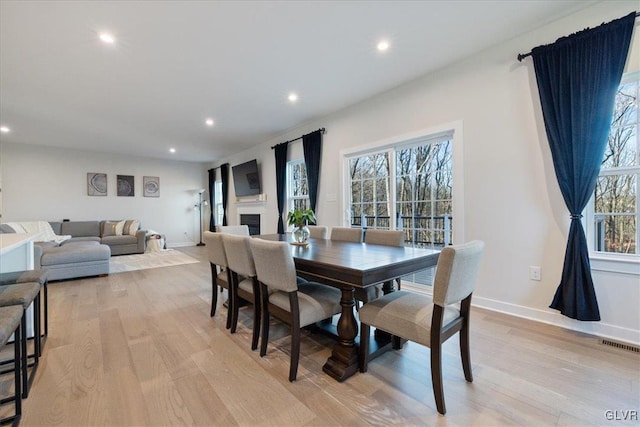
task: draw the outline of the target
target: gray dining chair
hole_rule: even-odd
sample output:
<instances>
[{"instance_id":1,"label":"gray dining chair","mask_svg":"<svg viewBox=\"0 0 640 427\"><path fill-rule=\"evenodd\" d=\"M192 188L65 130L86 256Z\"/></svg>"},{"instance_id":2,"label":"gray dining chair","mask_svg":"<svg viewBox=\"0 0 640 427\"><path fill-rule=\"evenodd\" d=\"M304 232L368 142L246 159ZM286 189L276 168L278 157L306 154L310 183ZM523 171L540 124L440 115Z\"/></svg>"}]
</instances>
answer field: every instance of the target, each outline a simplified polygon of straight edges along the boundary
<instances>
[{"instance_id":1,"label":"gray dining chair","mask_svg":"<svg viewBox=\"0 0 640 427\"><path fill-rule=\"evenodd\" d=\"M226 323L227 330L231 327L231 317L232 303L231 294L229 286L230 280L230 273L227 267L227 258L224 246L222 233L216 232L204 231L203 238L211 270L212 298L210 316L213 317L216 311L218 296L218 289L223 293L223 289L227 289L229 296L229 304Z\"/></svg>"},{"instance_id":2,"label":"gray dining chair","mask_svg":"<svg viewBox=\"0 0 640 427\"><path fill-rule=\"evenodd\" d=\"M247 225L229 226L222 226L218 225L215 230L221 233L232 234L238 235L249 236L249 229Z\"/></svg>"},{"instance_id":3,"label":"gray dining chair","mask_svg":"<svg viewBox=\"0 0 640 427\"><path fill-rule=\"evenodd\" d=\"M394 230L366 229L364 237L364 242L367 244L372 244L399 247L404 247L405 239L405 232L402 230ZM361 288L355 288L354 297L359 302L366 303L383 295L383 285L377 285L363 289ZM401 287L401 278L399 277L395 279L398 285L399 290Z\"/></svg>"},{"instance_id":4,"label":"gray dining chair","mask_svg":"<svg viewBox=\"0 0 640 427\"><path fill-rule=\"evenodd\" d=\"M315 226L310 225L306 227L309 229L311 238L322 239L327 239L328 237L328 227L326 226L319 226L315 225Z\"/></svg>"},{"instance_id":5,"label":"gray dining chair","mask_svg":"<svg viewBox=\"0 0 640 427\"><path fill-rule=\"evenodd\" d=\"M364 305L359 312L361 327L360 352L360 369L363 373L367 371L370 335L370 326L375 327L396 336L430 347L432 385L438 412L444 415L446 411L444 396L442 374L442 343L459 331L461 359L465 378L467 382L473 382L469 343L470 304L484 247L483 241L473 241L468 243L446 247L442 250L438 260L433 288L433 298L420 294L403 291L392 292Z\"/></svg>"},{"instance_id":6,"label":"gray dining chair","mask_svg":"<svg viewBox=\"0 0 640 427\"><path fill-rule=\"evenodd\" d=\"M351 242L360 243L363 241L363 228L337 227L332 227L330 236L330 240Z\"/></svg>"},{"instance_id":7,"label":"gray dining chair","mask_svg":"<svg viewBox=\"0 0 640 427\"><path fill-rule=\"evenodd\" d=\"M259 293L259 287L253 258L250 246L251 237L228 234L223 234L223 241L228 263L228 267L231 273L231 277L230 286L232 298L232 308L231 325L230 332L235 334L237 326L240 306L243 301L245 301L252 304L254 317L253 322L253 332L251 348L253 350L257 349L259 339L261 312Z\"/></svg>"},{"instance_id":8,"label":"gray dining chair","mask_svg":"<svg viewBox=\"0 0 640 427\"><path fill-rule=\"evenodd\" d=\"M300 329L304 327L331 317L341 312L340 300L341 292L337 289L318 283L308 282L299 288L296 278L296 271L289 243L283 242L273 242L255 238L250 242L261 292L262 318L260 356L265 356L269 337L269 324L271 315L291 326L291 344L289 381L294 381L297 377L300 349Z\"/></svg>"}]
</instances>

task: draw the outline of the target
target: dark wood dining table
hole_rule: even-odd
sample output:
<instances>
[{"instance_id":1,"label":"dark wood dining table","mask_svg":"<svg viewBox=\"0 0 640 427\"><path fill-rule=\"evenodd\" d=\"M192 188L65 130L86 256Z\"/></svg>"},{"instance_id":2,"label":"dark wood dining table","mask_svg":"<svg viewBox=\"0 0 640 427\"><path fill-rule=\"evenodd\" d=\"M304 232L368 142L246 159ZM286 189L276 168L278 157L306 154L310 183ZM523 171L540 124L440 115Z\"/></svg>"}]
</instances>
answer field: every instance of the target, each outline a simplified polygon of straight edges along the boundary
<instances>
[{"instance_id":1,"label":"dark wood dining table","mask_svg":"<svg viewBox=\"0 0 640 427\"><path fill-rule=\"evenodd\" d=\"M309 279L336 287L341 290L341 305L342 309L337 325L338 339L329 358L323 367L323 371L339 381L343 381L356 373L358 369L358 352L356 342L359 327L355 317L354 308L355 304L354 295L355 288L366 288L385 282L385 292L392 292L392 279L436 266L440 251L436 249L429 249L405 247L397 247L317 239L310 238L306 246L291 245L291 251L298 274ZM292 242L289 234L268 234L255 236L267 240Z\"/></svg>"}]
</instances>

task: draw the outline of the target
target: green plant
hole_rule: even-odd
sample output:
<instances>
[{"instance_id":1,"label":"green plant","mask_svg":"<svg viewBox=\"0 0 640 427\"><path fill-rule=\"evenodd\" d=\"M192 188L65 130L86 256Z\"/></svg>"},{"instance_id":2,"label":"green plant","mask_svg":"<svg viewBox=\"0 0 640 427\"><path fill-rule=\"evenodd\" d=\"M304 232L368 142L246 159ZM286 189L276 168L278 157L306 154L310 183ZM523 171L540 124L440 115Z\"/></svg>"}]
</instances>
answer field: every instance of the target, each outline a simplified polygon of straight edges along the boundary
<instances>
[{"instance_id":1,"label":"green plant","mask_svg":"<svg viewBox=\"0 0 640 427\"><path fill-rule=\"evenodd\" d=\"M303 210L299 209L294 209L287 213L287 219L288 225L292 225L297 227L301 227L306 225L309 223L316 223L316 218L314 212L310 209Z\"/></svg>"}]
</instances>

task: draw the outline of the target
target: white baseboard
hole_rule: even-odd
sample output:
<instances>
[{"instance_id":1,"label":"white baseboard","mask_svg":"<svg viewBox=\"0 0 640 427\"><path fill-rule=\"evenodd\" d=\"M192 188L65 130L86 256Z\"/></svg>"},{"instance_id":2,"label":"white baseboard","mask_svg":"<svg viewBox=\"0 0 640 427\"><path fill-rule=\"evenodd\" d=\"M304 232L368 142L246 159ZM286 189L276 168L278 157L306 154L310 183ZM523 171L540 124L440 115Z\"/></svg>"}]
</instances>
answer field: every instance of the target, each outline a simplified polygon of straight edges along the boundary
<instances>
[{"instance_id":1,"label":"white baseboard","mask_svg":"<svg viewBox=\"0 0 640 427\"><path fill-rule=\"evenodd\" d=\"M187 242L167 243L167 248L186 247L192 246L196 246L196 243L194 242L189 241Z\"/></svg>"},{"instance_id":2,"label":"white baseboard","mask_svg":"<svg viewBox=\"0 0 640 427\"><path fill-rule=\"evenodd\" d=\"M487 298L479 297L473 295L472 305L494 311L503 313L568 329L635 345L640 345L640 331L613 325L601 322L585 322L574 320L560 314L559 312L536 309L503 302Z\"/></svg>"}]
</instances>

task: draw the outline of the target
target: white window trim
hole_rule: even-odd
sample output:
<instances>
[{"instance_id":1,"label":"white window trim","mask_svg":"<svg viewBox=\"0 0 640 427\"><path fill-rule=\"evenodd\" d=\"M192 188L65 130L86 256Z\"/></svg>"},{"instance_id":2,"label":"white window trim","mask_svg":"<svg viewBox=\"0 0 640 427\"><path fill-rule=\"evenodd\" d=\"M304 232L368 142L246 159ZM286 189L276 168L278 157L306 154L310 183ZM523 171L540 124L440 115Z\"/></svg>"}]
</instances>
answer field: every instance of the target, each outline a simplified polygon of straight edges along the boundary
<instances>
[{"instance_id":1,"label":"white window trim","mask_svg":"<svg viewBox=\"0 0 640 427\"><path fill-rule=\"evenodd\" d=\"M349 180L349 158L355 157L361 154L372 154L385 151L393 148L395 149L413 145L419 141L434 139L447 135L452 135L452 164L453 186L452 201L453 219L453 243L461 243L466 241L464 199L463 124L462 119L433 127L391 137L367 144L347 149L341 150L340 155L343 165L341 172L340 199L341 220L343 226L348 226L350 212L349 197L350 192L346 191ZM395 183L391 183L392 189L395 195ZM393 158L395 166L395 157L390 157L390 163Z\"/></svg>"}]
</instances>

